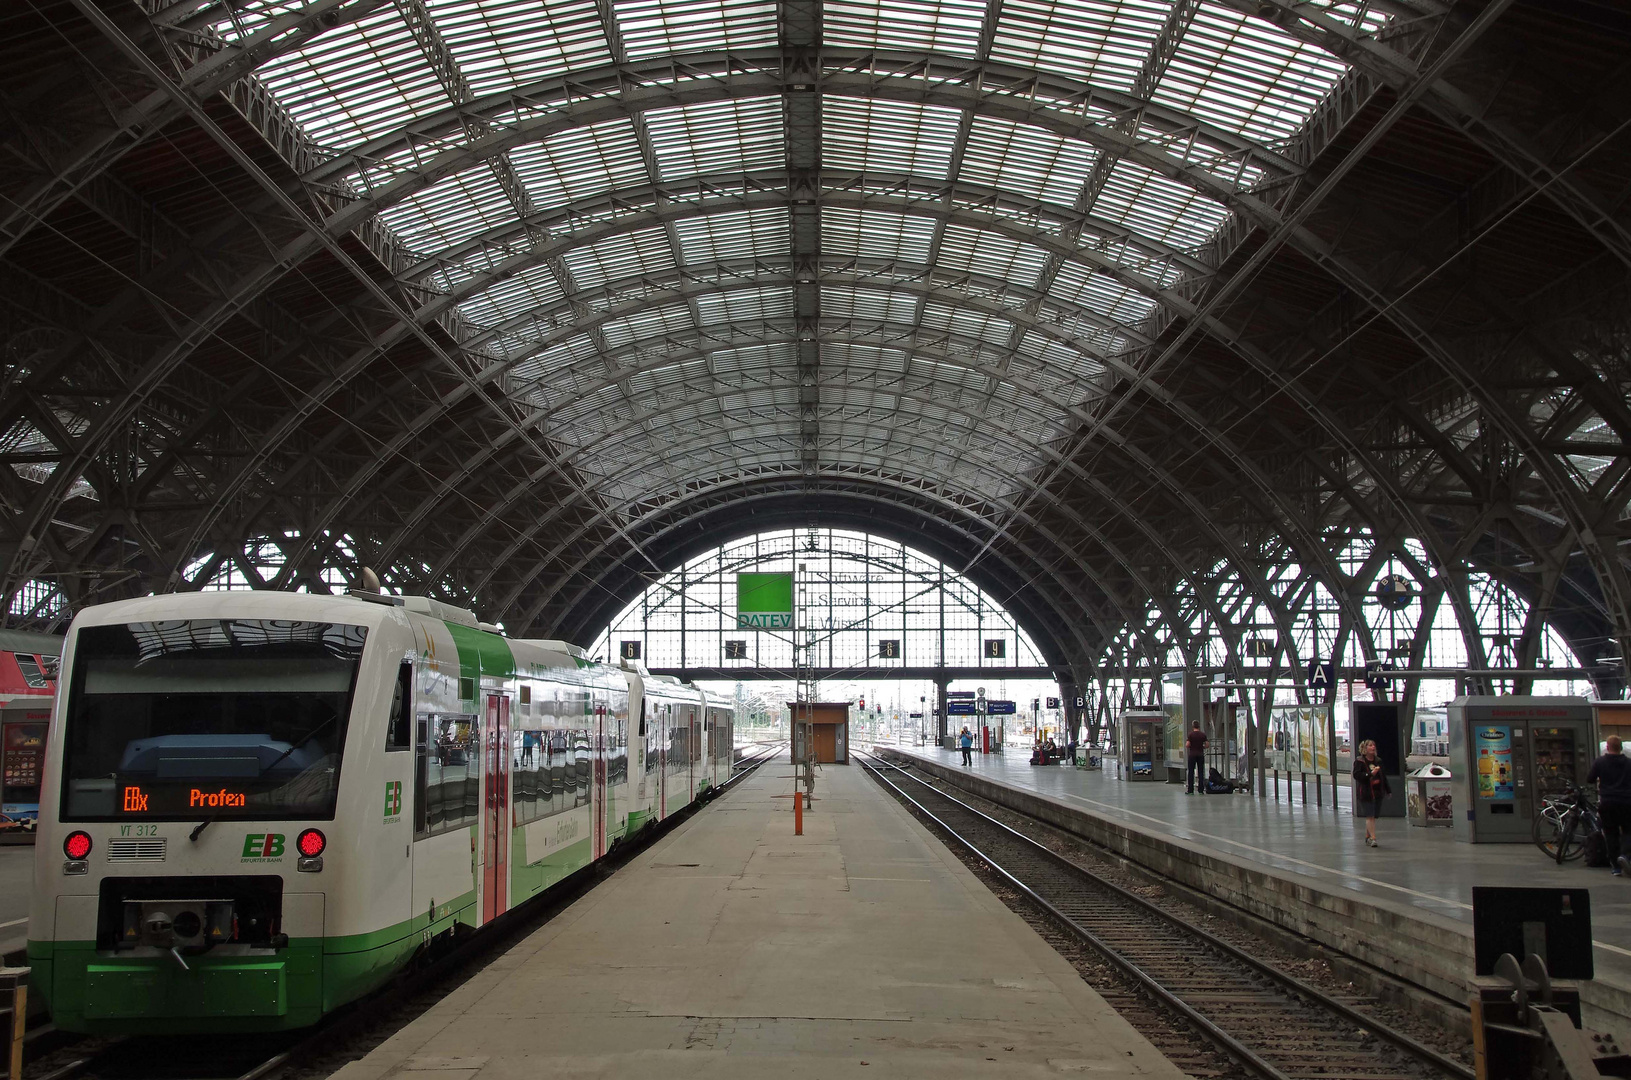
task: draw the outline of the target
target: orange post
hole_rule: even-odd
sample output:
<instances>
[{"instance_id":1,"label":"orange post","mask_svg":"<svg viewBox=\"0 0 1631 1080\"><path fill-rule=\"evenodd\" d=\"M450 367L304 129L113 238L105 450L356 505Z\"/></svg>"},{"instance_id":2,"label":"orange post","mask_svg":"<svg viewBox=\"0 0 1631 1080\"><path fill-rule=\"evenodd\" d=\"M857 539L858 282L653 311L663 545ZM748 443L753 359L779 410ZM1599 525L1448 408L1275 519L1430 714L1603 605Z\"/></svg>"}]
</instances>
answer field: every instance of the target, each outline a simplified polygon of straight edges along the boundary
<instances>
[{"instance_id":1,"label":"orange post","mask_svg":"<svg viewBox=\"0 0 1631 1080\"><path fill-rule=\"evenodd\" d=\"M795 836L802 836L802 828L804 801L802 794L798 790L795 782L793 798L795 822Z\"/></svg>"}]
</instances>

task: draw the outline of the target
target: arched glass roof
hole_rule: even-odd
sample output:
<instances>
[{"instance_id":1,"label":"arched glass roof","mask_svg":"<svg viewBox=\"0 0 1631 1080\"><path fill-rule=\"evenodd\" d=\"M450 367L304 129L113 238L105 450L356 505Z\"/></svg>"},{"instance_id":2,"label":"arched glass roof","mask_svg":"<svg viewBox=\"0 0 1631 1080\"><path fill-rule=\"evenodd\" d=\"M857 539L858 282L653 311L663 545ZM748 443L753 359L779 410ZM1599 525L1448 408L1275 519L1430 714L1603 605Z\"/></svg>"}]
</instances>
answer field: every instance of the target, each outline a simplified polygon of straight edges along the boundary
<instances>
[{"instance_id":1,"label":"arched glass roof","mask_svg":"<svg viewBox=\"0 0 1631 1080\"><path fill-rule=\"evenodd\" d=\"M1320 112L1340 106L1344 64L1232 0L831 0L395 0L266 61L256 75L311 142L308 181L334 197L333 229L376 218L394 240L394 269L425 309L450 318L461 344L555 444L586 485L613 507L746 474L839 474L934 485L948 497L998 508L1012 505L1096 412L1115 378L1134 373L1172 315L1189 309L1248 228L1283 203L1321 142ZM244 42L297 4L174 4L203 36ZM1354 36L1386 33L1389 18L1370 3L1309 4Z\"/></svg>"}]
</instances>

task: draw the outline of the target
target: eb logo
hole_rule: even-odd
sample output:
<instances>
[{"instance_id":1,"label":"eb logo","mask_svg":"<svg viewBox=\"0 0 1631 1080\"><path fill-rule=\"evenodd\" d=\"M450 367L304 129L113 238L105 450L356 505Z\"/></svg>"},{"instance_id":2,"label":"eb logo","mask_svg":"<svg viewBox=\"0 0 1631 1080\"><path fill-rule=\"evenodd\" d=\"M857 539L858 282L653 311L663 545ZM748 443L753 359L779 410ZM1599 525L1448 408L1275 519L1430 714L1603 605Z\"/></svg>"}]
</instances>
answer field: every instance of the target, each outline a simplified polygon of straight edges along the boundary
<instances>
[{"instance_id":1,"label":"eb logo","mask_svg":"<svg viewBox=\"0 0 1631 1080\"><path fill-rule=\"evenodd\" d=\"M270 859L283 857L285 840L284 834L246 834L241 857L246 859L261 858Z\"/></svg>"},{"instance_id":2,"label":"eb logo","mask_svg":"<svg viewBox=\"0 0 1631 1080\"><path fill-rule=\"evenodd\" d=\"M402 781L388 781L385 785L385 792L384 815L387 819L400 815L402 802Z\"/></svg>"}]
</instances>

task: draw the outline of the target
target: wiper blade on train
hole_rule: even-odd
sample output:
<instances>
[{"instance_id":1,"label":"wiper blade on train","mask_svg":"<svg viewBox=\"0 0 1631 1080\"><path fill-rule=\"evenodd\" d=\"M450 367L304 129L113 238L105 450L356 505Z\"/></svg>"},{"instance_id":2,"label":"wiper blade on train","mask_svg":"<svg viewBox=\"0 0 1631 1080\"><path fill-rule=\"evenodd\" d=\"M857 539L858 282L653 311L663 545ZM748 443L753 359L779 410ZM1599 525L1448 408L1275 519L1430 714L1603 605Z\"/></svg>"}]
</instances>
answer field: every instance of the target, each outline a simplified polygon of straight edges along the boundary
<instances>
[{"instance_id":1,"label":"wiper blade on train","mask_svg":"<svg viewBox=\"0 0 1631 1080\"><path fill-rule=\"evenodd\" d=\"M288 748L269 764L260 770L262 777L269 772L326 727L333 723L335 716L331 716L290 744ZM214 815L205 819L192 829L189 835L189 841L196 842L205 829L217 819Z\"/></svg>"}]
</instances>

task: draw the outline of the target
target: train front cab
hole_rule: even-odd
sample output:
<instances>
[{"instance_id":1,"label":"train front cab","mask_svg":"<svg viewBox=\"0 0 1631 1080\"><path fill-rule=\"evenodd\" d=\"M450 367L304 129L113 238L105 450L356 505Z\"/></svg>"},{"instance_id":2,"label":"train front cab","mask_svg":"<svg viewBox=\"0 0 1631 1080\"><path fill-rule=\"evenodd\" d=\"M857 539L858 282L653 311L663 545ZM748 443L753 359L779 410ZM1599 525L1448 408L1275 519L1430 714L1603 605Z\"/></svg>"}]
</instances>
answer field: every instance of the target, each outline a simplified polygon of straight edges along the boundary
<instances>
[{"instance_id":1,"label":"train front cab","mask_svg":"<svg viewBox=\"0 0 1631 1080\"><path fill-rule=\"evenodd\" d=\"M386 978L419 941L407 907L396 926L378 922L388 898L410 890L411 860L405 832L395 860L377 858L393 831L379 795L408 780L412 756L377 753L408 638L400 626L398 648L364 649L365 637L384 647L391 634L335 600L322 609L334 621L314 621L310 600L285 612L263 602L252 609L268 618L181 620L173 597L98 607L88 625L76 624L65 658L67 678L49 753L30 927L31 976L60 1029L106 1033L272 1030L305 1026ZM247 715L272 691L284 695L237 733L221 717Z\"/></svg>"}]
</instances>

